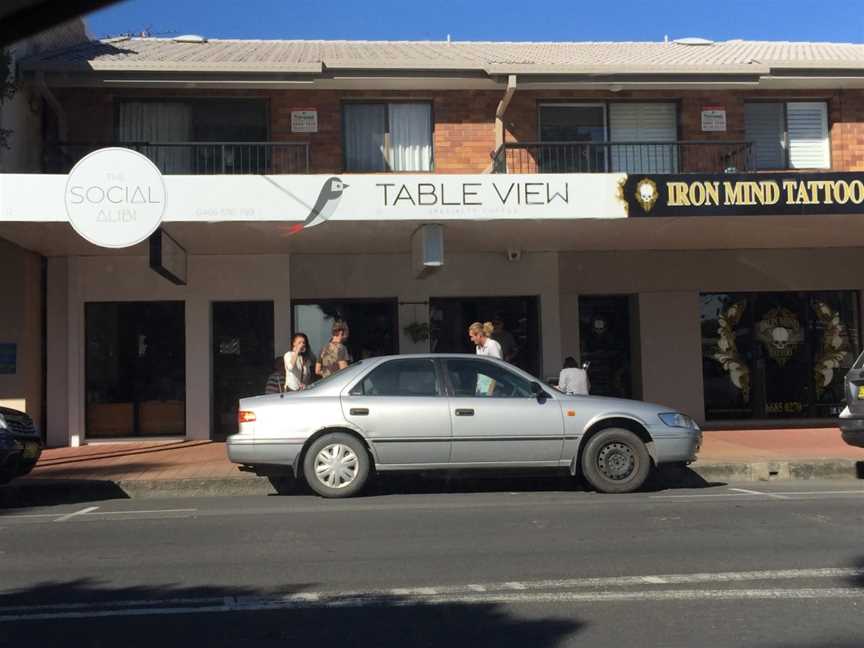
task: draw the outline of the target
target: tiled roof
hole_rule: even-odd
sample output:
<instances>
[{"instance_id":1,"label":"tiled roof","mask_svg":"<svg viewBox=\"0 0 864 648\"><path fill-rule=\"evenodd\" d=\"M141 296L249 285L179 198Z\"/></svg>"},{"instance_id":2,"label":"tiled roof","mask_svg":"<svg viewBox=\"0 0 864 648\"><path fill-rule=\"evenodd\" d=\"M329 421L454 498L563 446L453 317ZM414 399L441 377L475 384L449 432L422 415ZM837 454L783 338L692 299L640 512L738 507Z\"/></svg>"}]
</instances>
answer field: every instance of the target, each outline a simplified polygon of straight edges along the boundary
<instances>
[{"instance_id":1,"label":"tiled roof","mask_svg":"<svg viewBox=\"0 0 864 648\"><path fill-rule=\"evenodd\" d=\"M653 42L523 43L497 42L367 41L211 40L199 43L149 37L108 39L44 53L23 61L24 70L163 71L317 72L327 69L424 70L482 71L494 73L632 73L766 72L772 68L864 69L864 45L843 43L776 42L732 40L705 45Z\"/></svg>"}]
</instances>

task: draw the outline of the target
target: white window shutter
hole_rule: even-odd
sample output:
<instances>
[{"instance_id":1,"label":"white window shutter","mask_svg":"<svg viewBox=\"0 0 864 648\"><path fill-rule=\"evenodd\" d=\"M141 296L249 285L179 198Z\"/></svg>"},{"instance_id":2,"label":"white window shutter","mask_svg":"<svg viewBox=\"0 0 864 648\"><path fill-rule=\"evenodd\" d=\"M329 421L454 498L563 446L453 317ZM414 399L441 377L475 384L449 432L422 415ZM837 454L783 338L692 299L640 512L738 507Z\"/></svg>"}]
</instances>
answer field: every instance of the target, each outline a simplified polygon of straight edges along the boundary
<instances>
[{"instance_id":1,"label":"white window shutter","mask_svg":"<svg viewBox=\"0 0 864 648\"><path fill-rule=\"evenodd\" d=\"M745 107L745 141L753 143L753 151L755 169L786 169L783 114L784 107L782 103L747 103Z\"/></svg>"},{"instance_id":2,"label":"white window shutter","mask_svg":"<svg viewBox=\"0 0 864 648\"><path fill-rule=\"evenodd\" d=\"M823 102L792 102L787 104L787 124L789 144L789 159L790 167L794 169L811 168L830 168L830 147L828 133L827 104Z\"/></svg>"},{"instance_id":3,"label":"white window shutter","mask_svg":"<svg viewBox=\"0 0 864 648\"><path fill-rule=\"evenodd\" d=\"M677 112L675 103L612 103L609 108L612 169L632 173L677 173L677 154L675 145L664 146L653 143L671 143L677 141ZM642 144L631 146L616 146L614 142L637 142Z\"/></svg>"}]
</instances>

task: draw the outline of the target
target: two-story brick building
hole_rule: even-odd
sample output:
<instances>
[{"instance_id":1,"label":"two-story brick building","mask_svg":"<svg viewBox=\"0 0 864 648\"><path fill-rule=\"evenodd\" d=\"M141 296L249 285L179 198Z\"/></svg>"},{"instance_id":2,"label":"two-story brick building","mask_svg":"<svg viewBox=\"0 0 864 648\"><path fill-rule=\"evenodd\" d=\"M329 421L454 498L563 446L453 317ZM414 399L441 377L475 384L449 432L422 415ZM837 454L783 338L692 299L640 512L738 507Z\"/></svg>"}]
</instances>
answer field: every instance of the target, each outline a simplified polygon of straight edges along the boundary
<instances>
[{"instance_id":1,"label":"two-story brick building","mask_svg":"<svg viewBox=\"0 0 864 648\"><path fill-rule=\"evenodd\" d=\"M500 317L517 342L516 363L542 376L556 376L566 355L589 361L593 392L661 402L688 412L707 425L818 425L836 416L843 398L842 376L860 349L864 185L858 171L864 157L864 45L683 40L664 43L521 43L224 41L188 36L174 39L124 38L84 44L24 59L18 71L42 129L40 164L15 170L28 175L29 202L20 176L7 176L0 202L0 266L12 281L0 319L20 318L40 328L42 345L0 339L0 363L17 349L11 370L44 373L44 386L7 381L0 398L46 398L48 443L59 445L108 438L171 436L218 438L232 430L237 396L261 392L274 356L286 351L292 331L301 330L322 345L333 316L349 320L354 357L413 351L471 351L465 330L470 322ZM149 268L147 242L121 249L98 247L74 232L60 196L65 176L86 153L109 146L127 146L148 156L164 175L168 198L162 229L187 252L185 281L177 286ZM332 220L298 232L295 205L308 205L303 192L335 178L348 187Z\"/></svg>"}]
</instances>

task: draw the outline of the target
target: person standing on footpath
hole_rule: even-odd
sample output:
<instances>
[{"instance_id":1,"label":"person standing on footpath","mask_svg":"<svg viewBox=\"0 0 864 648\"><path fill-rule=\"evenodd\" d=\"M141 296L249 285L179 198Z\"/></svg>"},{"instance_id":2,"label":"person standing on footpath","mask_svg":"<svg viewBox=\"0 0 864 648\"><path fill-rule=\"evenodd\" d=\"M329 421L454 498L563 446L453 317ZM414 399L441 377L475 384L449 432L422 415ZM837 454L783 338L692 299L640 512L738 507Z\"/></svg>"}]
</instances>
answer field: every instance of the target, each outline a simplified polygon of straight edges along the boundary
<instances>
[{"instance_id":1,"label":"person standing on footpath","mask_svg":"<svg viewBox=\"0 0 864 648\"><path fill-rule=\"evenodd\" d=\"M499 359L503 359L502 349L500 344L495 340L491 336L494 330L494 325L490 322L483 323L475 322L469 326L468 331L470 340L474 343L477 355L494 357Z\"/></svg>"},{"instance_id":2,"label":"person standing on footpath","mask_svg":"<svg viewBox=\"0 0 864 648\"><path fill-rule=\"evenodd\" d=\"M563 368L559 374L558 389L563 392L572 395L589 395L589 382L586 369L578 367L576 360L572 356L568 356L564 362Z\"/></svg>"},{"instance_id":3,"label":"person standing on footpath","mask_svg":"<svg viewBox=\"0 0 864 648\"><path fill-rule=\"evenodd\" d=\"M312 373L315 360L310 350L307 336L302 333L295 333L292 339L290 351L286 352L283 358L284 362L285 391L298 391L304 389L312 383Z\"/></svg>"},{"instance_id":4,"label":"person standing on footpath","mask_svg":"<svg viewBox=\"0 0 864 648\"><path fill-rule=\"evenodd\" d=\"M265 385L264 393L267 394L281 393L284 391L285 383L285 370L283 358L277 355L274 360L273 372L269 375Z\"/></svg>"},{"instance_id":5,"label":"person standing on footpath","mask_svg":"<svg viewBox=\"0 0 864 648\"><path fill-rule=\"evenodd\" d=\"M347 323L337 319L333 324L331 330L331 338L327 345L321 350L318 361L316 364L316 373L324 378L338 371L347 367L351 360L348 350L344 343L348 339L349 331Z\"/></svg>"}]
</instances>

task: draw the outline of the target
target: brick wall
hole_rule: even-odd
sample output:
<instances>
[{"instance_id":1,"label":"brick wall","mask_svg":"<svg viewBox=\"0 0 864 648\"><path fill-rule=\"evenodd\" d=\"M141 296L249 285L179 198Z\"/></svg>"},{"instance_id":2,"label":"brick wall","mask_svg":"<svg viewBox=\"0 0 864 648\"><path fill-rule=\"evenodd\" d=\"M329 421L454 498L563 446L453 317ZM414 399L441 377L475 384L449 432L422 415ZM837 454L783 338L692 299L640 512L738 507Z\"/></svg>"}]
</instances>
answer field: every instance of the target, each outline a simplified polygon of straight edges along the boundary
<instances>
[{"instance_id":1,"label":"brick wall","mask_svg":"<svg viewBox=\"0 0 864 648\"><path fill-rule=\"evenodd\" d=\"M223 91L153 90L145 91L90 89L59 89L55 92L67 111L70 141L85 142L89 141L110 142L113 136L113 108L116 97L141 98L195 96L262 97L270 101L271 139L275 141L309 141L312 172L325 173L343 171L341 106L343 101L398 98L431 101L433 106L435 170L442 173L480 173L488 167L495 143L493 114L503 93L486 91L385 92L320 90L304 91ZM538 104L547 101L597 102L630 101L674 101L678 103L679 140L744 141L744 103L749 100L769 100L822 99L829 102L833 165L836 170L864 170L864 91L799 91L793 92L733 91L624 91L616 93L601 91L522 91L516 90L505 118L505 138L512 142L537 141ZM318 108L319 132L314 134L293 134L290 130L290 111L299 108ZM724 106L727 114L727 132L715 133L701 131L701 108L706 105ZM686 169L697 171L706 154L694 148L685 159Z\"/></svg>"}]
</instances>

